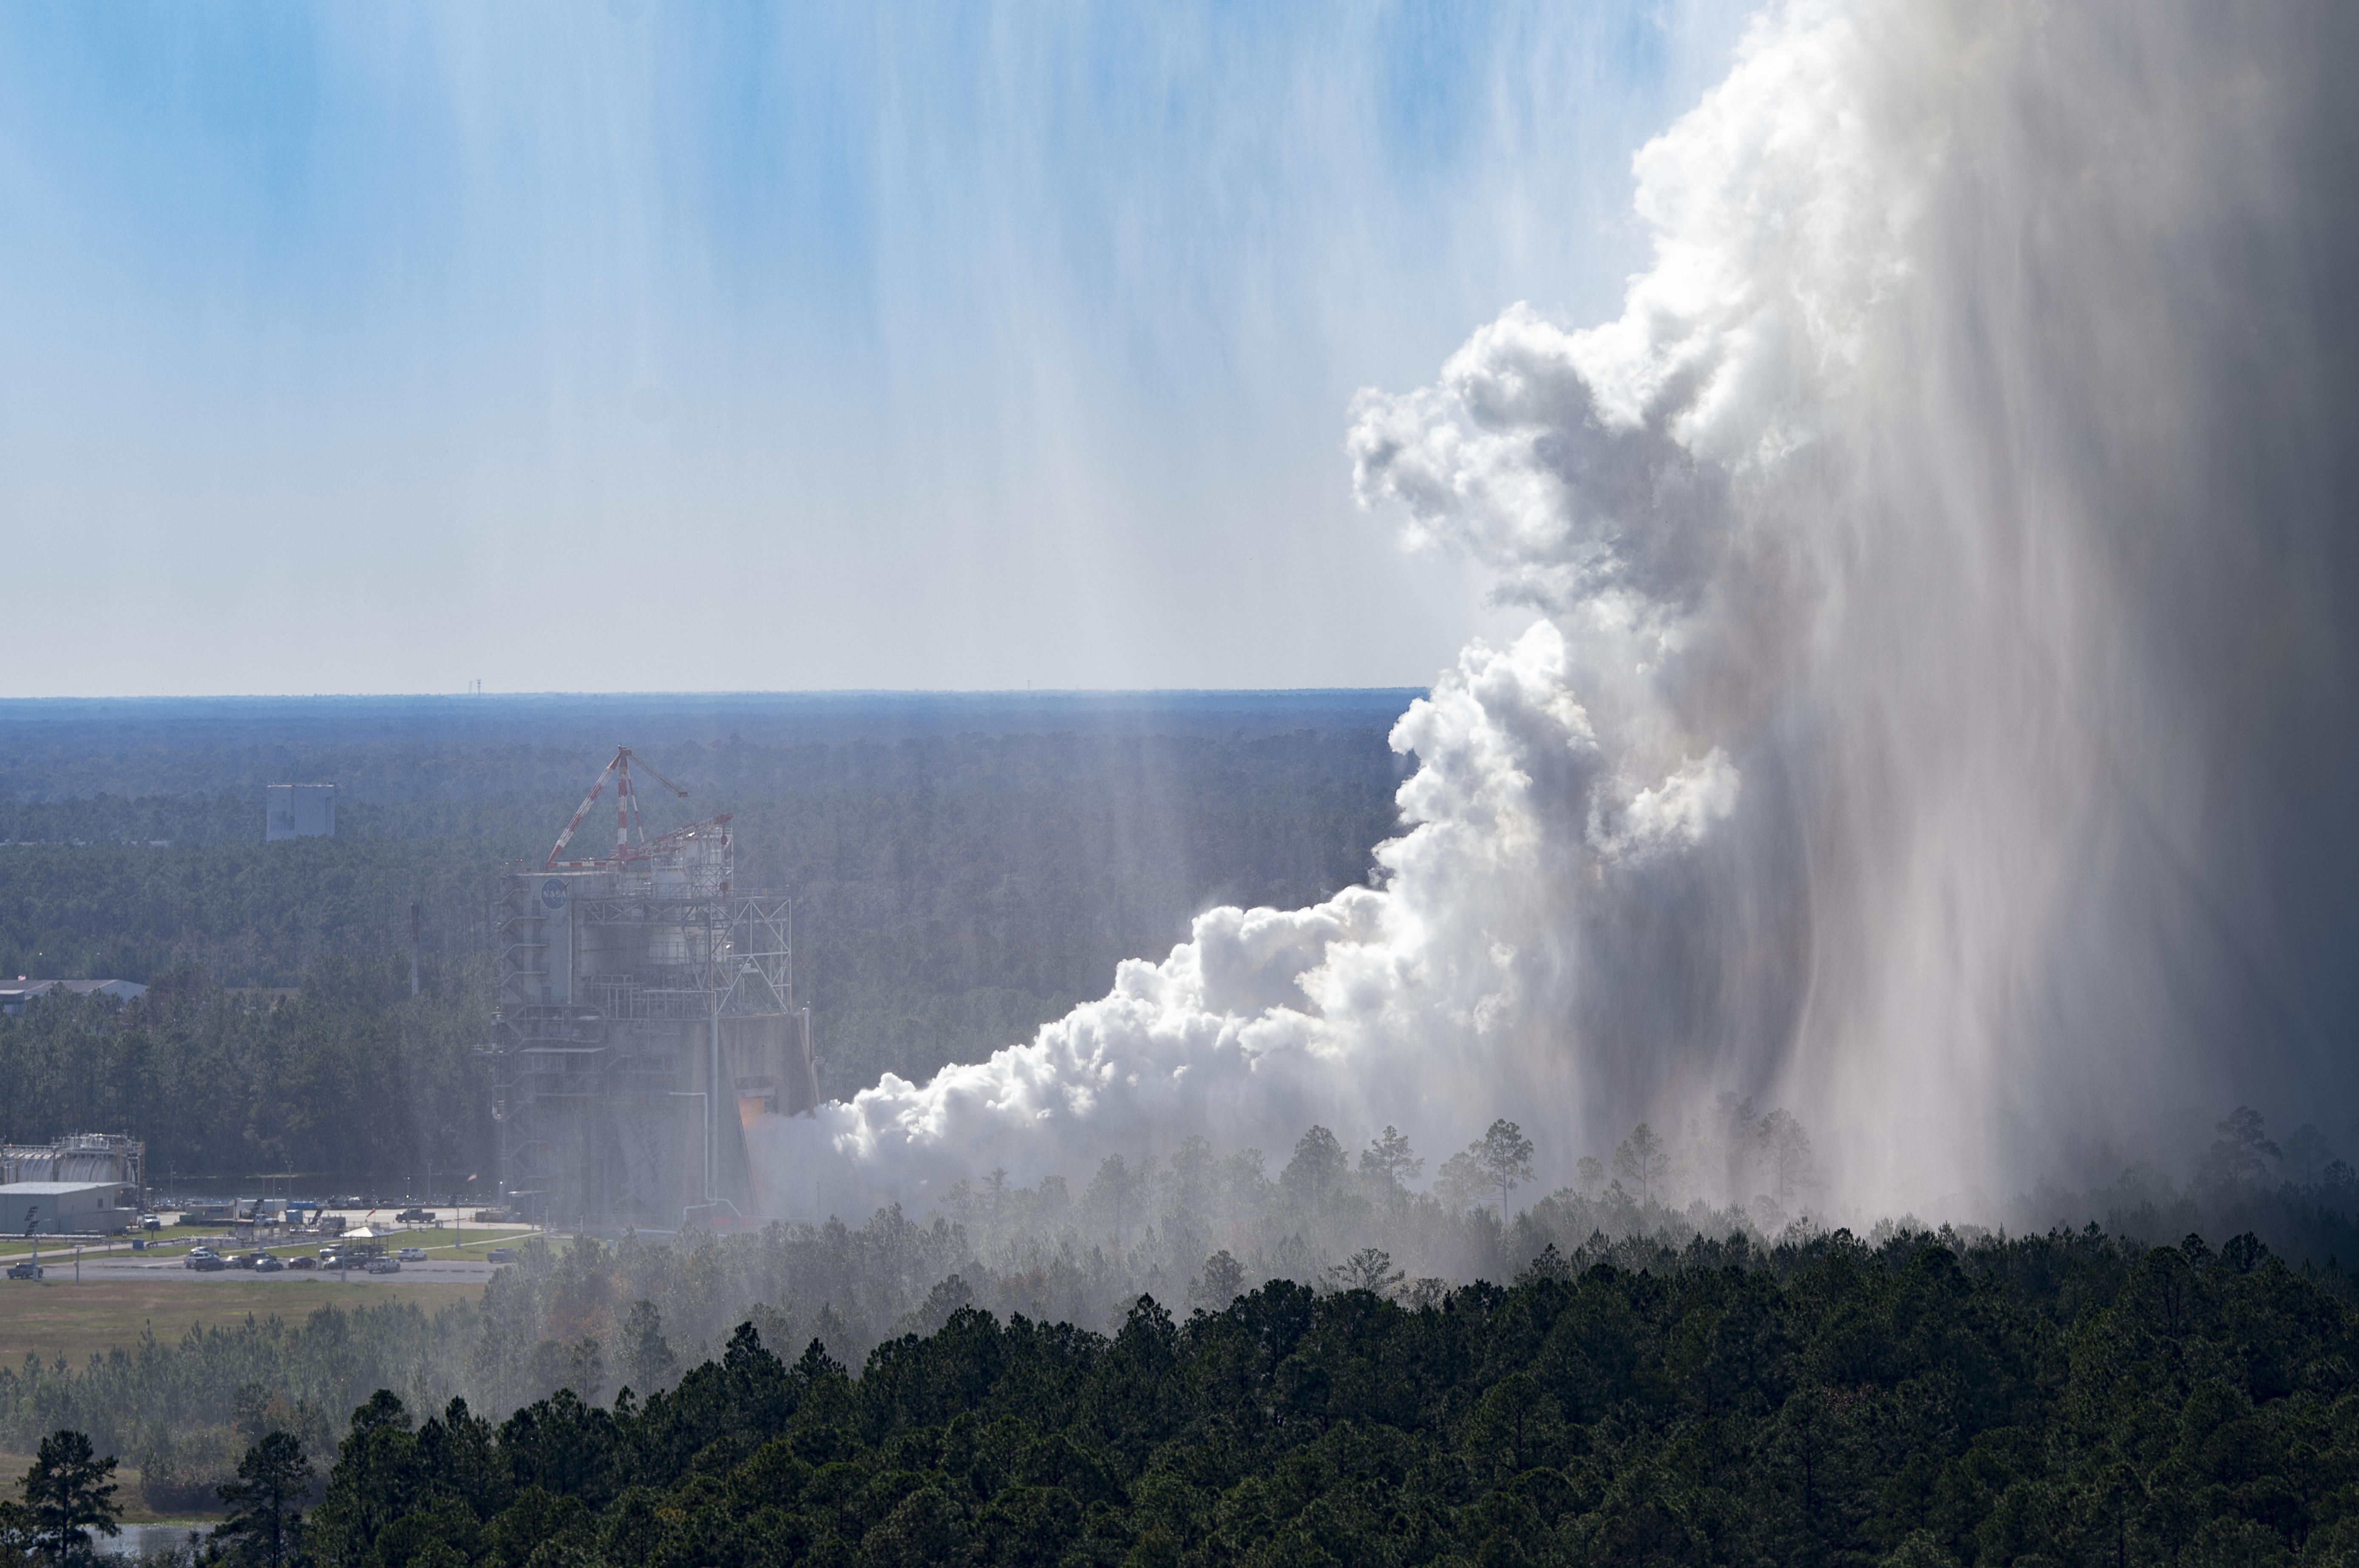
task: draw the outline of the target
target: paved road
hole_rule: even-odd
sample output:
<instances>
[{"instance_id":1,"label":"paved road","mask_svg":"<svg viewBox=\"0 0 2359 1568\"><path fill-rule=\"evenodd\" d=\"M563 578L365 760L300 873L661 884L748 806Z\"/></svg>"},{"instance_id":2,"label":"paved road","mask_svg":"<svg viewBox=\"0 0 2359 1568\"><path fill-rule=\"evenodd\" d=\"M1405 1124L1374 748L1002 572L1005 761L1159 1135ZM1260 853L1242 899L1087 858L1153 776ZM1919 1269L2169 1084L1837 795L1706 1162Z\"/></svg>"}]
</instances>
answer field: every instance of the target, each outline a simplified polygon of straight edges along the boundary
<instances>
[{"instance_id":1,"label":"paved road","mask_svg":"<svg viewBox=\"0 0 2359 1568\"><path fill-rule=\"evenodd\" d=\"M81 1264L82 1280L121 1279L158 1282L181 1281L199 1285L215 1281L230 1281L296 1284L319 1280L344 1280L353 1283L450 1282L482 1284L503 1265L458 1259L403 1263L398 1274L372 1275L356 1269L340 1276L334 1270L263 1273L234 1268L211 1271L189 1270L181 1259L149 1260L118 1253L111 1257L84 1257ZM73 1279L72 1256L55 1257L45 1254L41 1261L49 1280Z\"/></svg>"}]
</instances>

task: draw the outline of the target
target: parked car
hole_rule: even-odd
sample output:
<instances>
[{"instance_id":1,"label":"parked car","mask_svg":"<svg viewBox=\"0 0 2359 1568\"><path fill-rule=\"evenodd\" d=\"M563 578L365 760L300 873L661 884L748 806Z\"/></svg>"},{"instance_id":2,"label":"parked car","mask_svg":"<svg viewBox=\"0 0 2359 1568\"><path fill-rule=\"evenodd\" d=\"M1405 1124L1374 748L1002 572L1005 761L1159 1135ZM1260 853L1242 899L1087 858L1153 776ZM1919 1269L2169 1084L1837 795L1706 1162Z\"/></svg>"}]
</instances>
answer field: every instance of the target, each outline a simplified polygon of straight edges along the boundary
<instances>
[{"instance_id":1,"label":"parked car","mask_svg":"<svg viewBox=\"0 0 2359 1568\"><path fill-rule=\"evenodd\" d=\"M154 1213L145 1213L140 1216L139 1222L142 1228L148 1230L157 1230L161 1228L161 1217Z\"/></svg>"},{"instance_id":2,"label":"parked car","mask_svg":"<svg viewBox=\"0 0 2359 1568\"><path fill-rule=\"evenodd\" d=\"M400 1272L402 1263L396 1258L379 1258L368 1263L366 1271L372 1274L388 1274Z\"/></svg>"},{"instance_id":3,"label":"parked car","mask_svg":"<svg viewBox=\"0 0 2359 1568\"><path fill-rule=\"evenodd\" d=\"M505 1264L516 1262L517 1257L516 1249L509 1247L495 1247L486 1253L486 1260L494 1264Z\"/></svg>"},{"instance_id":4,"label":"parked car","mask_svg":"<svg viewBox=\"0 0 2359 1568\"><path fill-rule=\"evenodd\" d=\"M312 1257L298 1256L286 1260L285 1267L289 1270L299 1271L314 1271L321 1267L319 1260Z\"/></svg>"},{"instance_id":5,"label":"parked car","mask_svg":"<svg viewBox=\"0 0 2359 1568\"><path fill-rule=\"evenodd\" d=\"M422 1249L412 1247L405 1247L397 1251L396 1256L398 1260L406 1262L424 1262L427 1259L427 1254Z\"/></svg>"},{"instance_id":6,"label":"parked car","mask_svg":"<svg viewBox=\"0 0 2359 1568\"><path fill-rule=\"evenodd\" d=\"M288 1268L286 1262L266 1252L257 1256L252 1266L257 1273L283 1271Z\"/></svg>"},{"instance_id":7,"label":"parked car","mask_svg":"<svg viewBox=\"0 0 2359 1568\"><path fill-rule=\"evenodd\" d=\"M255 1268L259 1259L263 1254L257 1252L240 1255L234 1260L234 1266L243 1270L252 1270Z\"/></svg>"},{"instance_id":8,"label":"parked car","mask_svg":"<svg viewBox=\"0 0 2359 1568\"><path fill-rule=\"evenodd\" d=\"M38 1281L43 1278L44 1271L41 1266L27 1260L13 1264L7 1271L7 1277L12 1280L28 1280Z\"/></svg>"},{"instance_id":9,"label":"parked car","mask_svg":"<svg viewBox=\"0 0 2359 1568\"><path fill-rule=\"evenodd\" d=\"M398 1223L433 1224L436 1218L434 1212L422 1206L413 1206L401 1211L395 1217Z\"/></svg>"},{"instance_id":10,"label":"parked car","mask_svg":"<svg viewBox=\"0 0 2359 1568\"><path fill-rule=\"evenodd\" d=\"M216 1259L218 1255L211 1248L201 1245L191 1249L184 1260L184 1267L192 1270L199 1269L203 1260Z\"/></svg>"},{"instance_id":11,"label":"parked car","mask_svg":"<svg viewBox=\"0 0 2359 1568\"><path fill-rule=\"evenodd\" d=\"M217 1255L210 1253L201 1257L192 1257L188 1263L189 1268L201 1271L219 1271L226 1270L231 1266L229 1260Z\"/></svg>"}]
</instances>

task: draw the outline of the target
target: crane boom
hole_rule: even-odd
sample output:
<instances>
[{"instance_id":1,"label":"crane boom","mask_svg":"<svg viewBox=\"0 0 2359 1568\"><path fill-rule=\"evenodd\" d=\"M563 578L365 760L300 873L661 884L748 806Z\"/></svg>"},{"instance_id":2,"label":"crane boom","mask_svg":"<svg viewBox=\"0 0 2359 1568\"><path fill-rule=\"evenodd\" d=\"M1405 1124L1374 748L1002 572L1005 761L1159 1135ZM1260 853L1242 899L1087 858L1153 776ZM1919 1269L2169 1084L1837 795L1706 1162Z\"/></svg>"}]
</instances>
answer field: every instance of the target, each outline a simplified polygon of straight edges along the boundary
<instances>
[{"instance_id":1,"label":"crane boom","mask_svg":"<svg viewBox=\"0 0 2359 1568\"><path fill-rule=\"evenodd\" d=\"M659 837L651 846L647 840L631 778L631 764L636 754L628 746L618 746L615 755L603 769L559 838L542 869L551 871L561 866L592 867L646 858L652 850L670 846L695 829L728 821L725 816ZM615 848L611 860L566 861L562 859L571 839L604 789L609 777L615 779L617 794ZM688 799L689 791L667 778L640 757L640 769L680 799ZM630 829L636 825L641 843L635 850L629 843Z\"/></svg>"},{"instance_id":2,"label":"crane boom","mask_svg":"<svg viewBox=\"0 0 2359 1568\"><path fill-rule=\"evenodd\" d=\"M641 757L640 763L645 772L680 799L689 799L690 791L667 778Z\"/></svg>"},{"instance_id":3,"label":"crane boom","mask_svg":"<svg viewBox=\"0 0 2359 1568\"><path fill-rule=\"evenodd\" d=\"M544 870L552 869L558 864L571 838L603 791L608 778L621 767L629 754L628 748L619 748L616 755L599 774L591 790L559 837L553 849L544 866Z\"/></svg>"}]
</instances>

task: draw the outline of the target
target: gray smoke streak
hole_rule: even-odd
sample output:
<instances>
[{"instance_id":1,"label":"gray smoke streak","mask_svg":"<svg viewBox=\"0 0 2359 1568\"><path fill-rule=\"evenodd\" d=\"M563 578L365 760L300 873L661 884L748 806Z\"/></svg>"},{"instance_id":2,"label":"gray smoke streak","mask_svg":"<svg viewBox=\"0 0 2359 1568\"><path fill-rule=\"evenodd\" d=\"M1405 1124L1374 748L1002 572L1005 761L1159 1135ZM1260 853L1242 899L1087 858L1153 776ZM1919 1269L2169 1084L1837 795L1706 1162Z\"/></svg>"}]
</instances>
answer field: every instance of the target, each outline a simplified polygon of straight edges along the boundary
<instances>
[{"instance_id":1,"label":"gray smoke streak","mask_svg":"<svg viewBox=\"0 0 2359 1568\"><path fill-rule=\"evenodd\" d=\"M2138 5L1795 5L1757 27L1731 78L1637 160L1658 256L1616 321L1576 331L1517 306L1475 334L1424 391L1362 397L1348 442L1364 501L1406 511L1411 544L1467 553L1536 619L1511 648L1470 647L1396 733L1419 757L1384 883L1304 912L1214 910L1164 963L1125 965L1112 993L987 1063L880 1087L768 1140L779 1181L919 1196L969 1171L1069 1169L1105 1151L1165 1148L1191 1131L1279 1146L1313 1118L1350 1130L1392 1120L1442 1151L1506 1113L1538 1134L1558 1175L1644 1117L1675 1127L1724 1088L1802 1109L1851 1204L1973 1211L2044 1171L2081 1181L2182 1101L2350 1100L2354 874L2354 631L2353 323L2355 16L2328 6Z\"/></svg>"}]
</instances>

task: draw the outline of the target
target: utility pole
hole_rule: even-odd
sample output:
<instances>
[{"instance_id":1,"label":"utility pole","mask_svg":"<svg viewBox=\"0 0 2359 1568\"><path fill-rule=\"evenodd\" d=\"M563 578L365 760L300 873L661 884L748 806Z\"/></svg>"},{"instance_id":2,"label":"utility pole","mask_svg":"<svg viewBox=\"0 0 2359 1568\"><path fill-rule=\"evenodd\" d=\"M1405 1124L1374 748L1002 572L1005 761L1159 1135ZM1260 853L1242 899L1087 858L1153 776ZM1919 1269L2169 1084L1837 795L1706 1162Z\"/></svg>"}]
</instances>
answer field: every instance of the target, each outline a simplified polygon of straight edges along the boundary
<instances>
[{"instance_id":1,"label":"utility pole","mask_svg":"<svg viewBox=\"0 0 2359 1568\"><path fill-rule=\"evenodd\" d=\"M422 945L422 903L414 901L410 907L412 933L410 975L410 994L414 1000L420 994L420 948Z\"/></svg>"}]
</instances>

